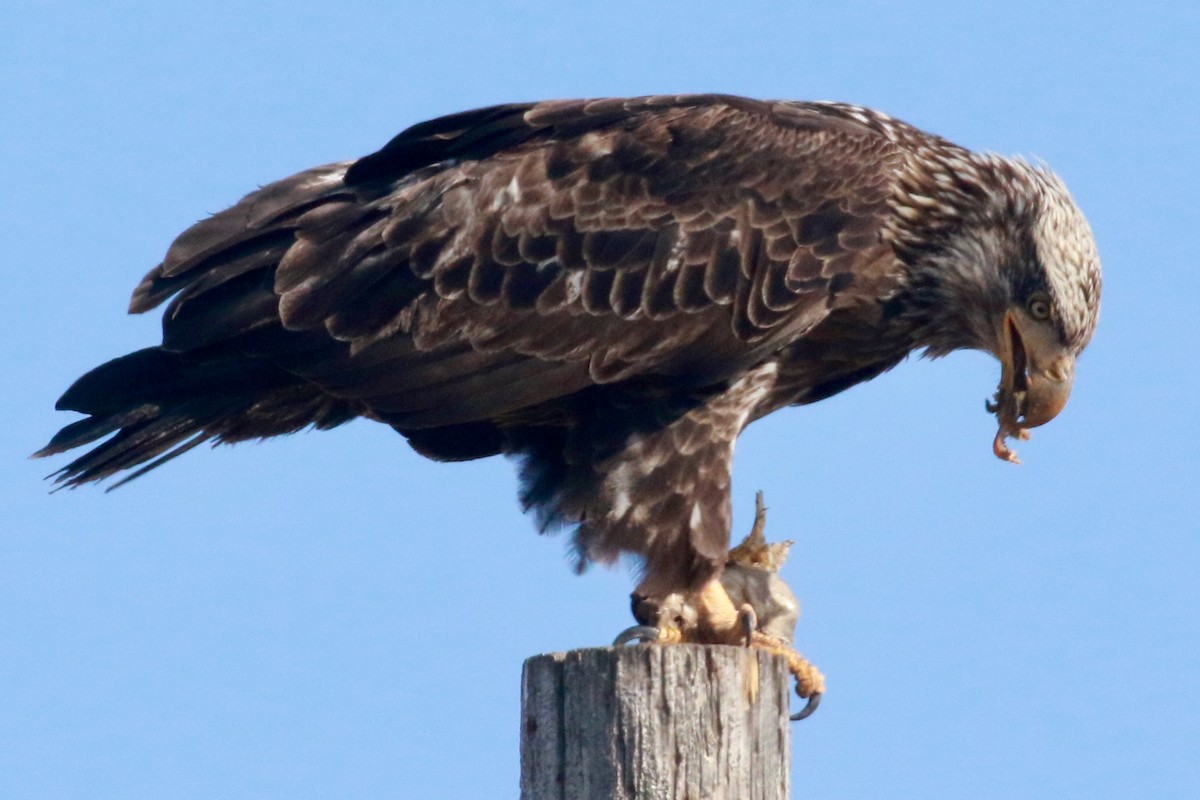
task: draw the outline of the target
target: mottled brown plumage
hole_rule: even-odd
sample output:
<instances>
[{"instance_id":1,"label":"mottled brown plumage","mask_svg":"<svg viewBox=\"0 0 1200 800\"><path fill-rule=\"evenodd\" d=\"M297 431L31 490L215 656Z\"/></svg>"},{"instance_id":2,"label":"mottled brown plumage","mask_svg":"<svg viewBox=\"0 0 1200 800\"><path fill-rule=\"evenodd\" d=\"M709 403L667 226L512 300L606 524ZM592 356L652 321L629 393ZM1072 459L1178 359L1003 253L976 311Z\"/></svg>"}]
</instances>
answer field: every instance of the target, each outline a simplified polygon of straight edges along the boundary
<instances>
[{"instance_id":1,"label":"mottled brown plumage","mask_svg":"<svg viewBox=\"0 0 1200 800\"><path fill-rule=\"evenodd\" d=\"M107 363L80 379L58 405L90 415L60 432L41 454L56 453L116 434L60 470L57 480L72 486L134 469L134 476L205 440L236 441L369 417L394 427L424 456L451 461L505 453L522 459L523 501L547 524L574 525L580 564L631 552L645 559L645 595L697 588L720 573L729 544L729 469L735 438L748 422L781 407L822 399L894 366L914 349L983 348L1023 366L1002 389L1009 435L1015 435L1038 395L1037 354L1018 360L1028 345L1030 297L1047 297L1051 317L1035 319L1047 344L1073 360L1094 329L1099 292L1098 265L1086 224L1053 174L1023 162L977 155L876 112L842 104L756 101L724 95L524 103L472 111L415 125L366 159L319 167L267 186L183 233L135 291L130 310L143 313L168 299L162 344Z\"/></svg>"}]
</instances>

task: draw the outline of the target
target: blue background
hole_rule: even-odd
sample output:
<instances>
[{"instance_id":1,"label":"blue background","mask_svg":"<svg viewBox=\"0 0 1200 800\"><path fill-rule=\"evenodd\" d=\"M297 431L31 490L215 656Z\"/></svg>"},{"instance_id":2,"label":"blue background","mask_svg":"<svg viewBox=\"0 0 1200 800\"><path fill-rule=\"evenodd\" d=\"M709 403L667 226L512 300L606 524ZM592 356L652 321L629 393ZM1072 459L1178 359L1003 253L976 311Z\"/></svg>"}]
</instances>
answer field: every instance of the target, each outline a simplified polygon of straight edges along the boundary
<instances>
[{"instance_id":1,"label":"blue background","mask_svg":"<svg viewBox=\"0 0 1200 800\"><path fill-rule=\"evenodd\" d=\"M971 147L1044 158L1064 177L1093 224L1106 268L1104 314L1066 413L1020 448L1026 464L1011 468L989 454L994 422L982 409L999 375L994 360L974 353L909 364L835 399L758 422L740 441L735 482L736 530L749 526L755 489L766 491L772 536L798 541L784 574L805 602L799 644L830 677L822 711L793 730L796 798L1192 798L1200 796L1198 456L1197 253L1200 116L1199 11L1194 3L1077 3L594 3L40 2L9 0L0 21L0 267L4 422L0 442L0 798L503 797L517 794L519 670L527 655L603 643L627 623L628 570L569 572L563 538L539 538L517 508L512 466L499 459L448 467L420 460L388 428L364 422L256 445L200 450L110 495L93 488L49 496L41 477L60 463L25 459L71 416L52 411L53 400L75 377L101 361L158 340L157 318L123 316L130 290L181 229L255 187L305 167L368 153L405 126L445 112L510 100L701 91L849 101L875 106Z\"/></svg>"}]
</instances>

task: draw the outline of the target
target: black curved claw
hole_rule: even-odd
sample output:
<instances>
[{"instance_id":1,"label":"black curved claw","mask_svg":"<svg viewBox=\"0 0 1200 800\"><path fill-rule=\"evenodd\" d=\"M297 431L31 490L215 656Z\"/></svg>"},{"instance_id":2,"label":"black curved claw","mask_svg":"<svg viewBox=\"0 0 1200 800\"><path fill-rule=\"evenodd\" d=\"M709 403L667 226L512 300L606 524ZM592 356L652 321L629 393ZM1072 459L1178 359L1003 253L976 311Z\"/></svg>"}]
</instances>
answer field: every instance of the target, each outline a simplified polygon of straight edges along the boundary
<instances>
[{"instance_id":1,"label":"black curved claw","mask_svg":"<svg viewBox=\"0 0 1200 800\"><path fill-rule=\"evenodd\" d=\"M631 642L648 643L657 641L659 634L658 628L642 625L635 625L621 632L614 640L612 646L617 647L623 646Z\"/></svg>"},{"instance_id":2,"label":"black curved claw","mask_svg":"<svg viewBox=\"0 0 1200 800\"><path fill-rule=\"evenodd\" d=\"M822 695L818 692L810 696L805 706L798 712L790 716L790 721L797 721L805 719L818 709Z\"/></svg>"},{"instance_id":3,"label":"black curved claw","mask_svg":"<svg viewBox=\"0 0 1200 800\"><path fill-rule=\"evenodd\" d=\"M744 646L748 647L752 646L754 632L757 628L757 615L754 609L749 603L744 603L738 611L738 621L740 625Z\"/></svg>"}]
</instances>

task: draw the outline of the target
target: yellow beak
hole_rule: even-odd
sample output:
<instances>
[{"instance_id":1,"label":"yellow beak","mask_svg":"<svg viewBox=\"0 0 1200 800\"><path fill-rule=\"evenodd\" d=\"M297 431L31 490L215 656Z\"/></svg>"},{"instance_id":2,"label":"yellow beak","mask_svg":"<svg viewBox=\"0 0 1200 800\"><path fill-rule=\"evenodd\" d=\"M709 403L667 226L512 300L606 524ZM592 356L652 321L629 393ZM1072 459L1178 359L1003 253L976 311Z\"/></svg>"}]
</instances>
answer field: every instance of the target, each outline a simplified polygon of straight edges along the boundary
<instances>
[{"instance_id":1,"label":"yellow beak","mask_svg":"<svg viewBox=\"0 0 1200 800\"><path fill-rule=\"evenodd\" d=\"M1023 312L1010 309L1004 317L999 357L1002 363L1002 376L994 401L987 406L997 416L999 428L993 444L994 453L1003 460L1019 463L1016 453L1007 447L1005 440L1010 437L1029 439L1028 429L1047 423L1060 413L1070 396L1074 374L1074 356L1064 352L1052 329L1031 319Z\"/></svg>"}]
</instances>

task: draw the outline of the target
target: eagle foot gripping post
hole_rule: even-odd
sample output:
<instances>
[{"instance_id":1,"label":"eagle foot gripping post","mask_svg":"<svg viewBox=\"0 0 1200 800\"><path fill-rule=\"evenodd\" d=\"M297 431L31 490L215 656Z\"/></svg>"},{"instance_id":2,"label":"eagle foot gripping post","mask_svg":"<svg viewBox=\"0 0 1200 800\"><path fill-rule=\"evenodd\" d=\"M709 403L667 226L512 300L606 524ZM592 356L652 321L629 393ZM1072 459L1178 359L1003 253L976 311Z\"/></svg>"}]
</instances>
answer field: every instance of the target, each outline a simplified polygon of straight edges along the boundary
<instances>
[{"instance_id":1,"label":"eagle foot gripping post","mask_svg":"<svg viewBox=\"0 0 1200 800\"><path fill-rule=\"evenodd\" d=\"M707 644L736 644L764 650L783 656L796 683L796 693L807 701L805 706L789 718L794 721L804 719L815 711L824 692L824 675L791 646L800 609L794 594L777 573L785 558L792 541L767 544L764 533L766 511L761 491L756 495L756 515L750 534L730 552L721 580L711 581L692 596L672 595L658 602L635 598L635 616L640 619L655 618L657 625L636 625L621 632L613 642L614 647L634 643L655 644L700 643ZM652 612L645 611L646 604L654 607Z\"/></svg>"}]
</instances>

